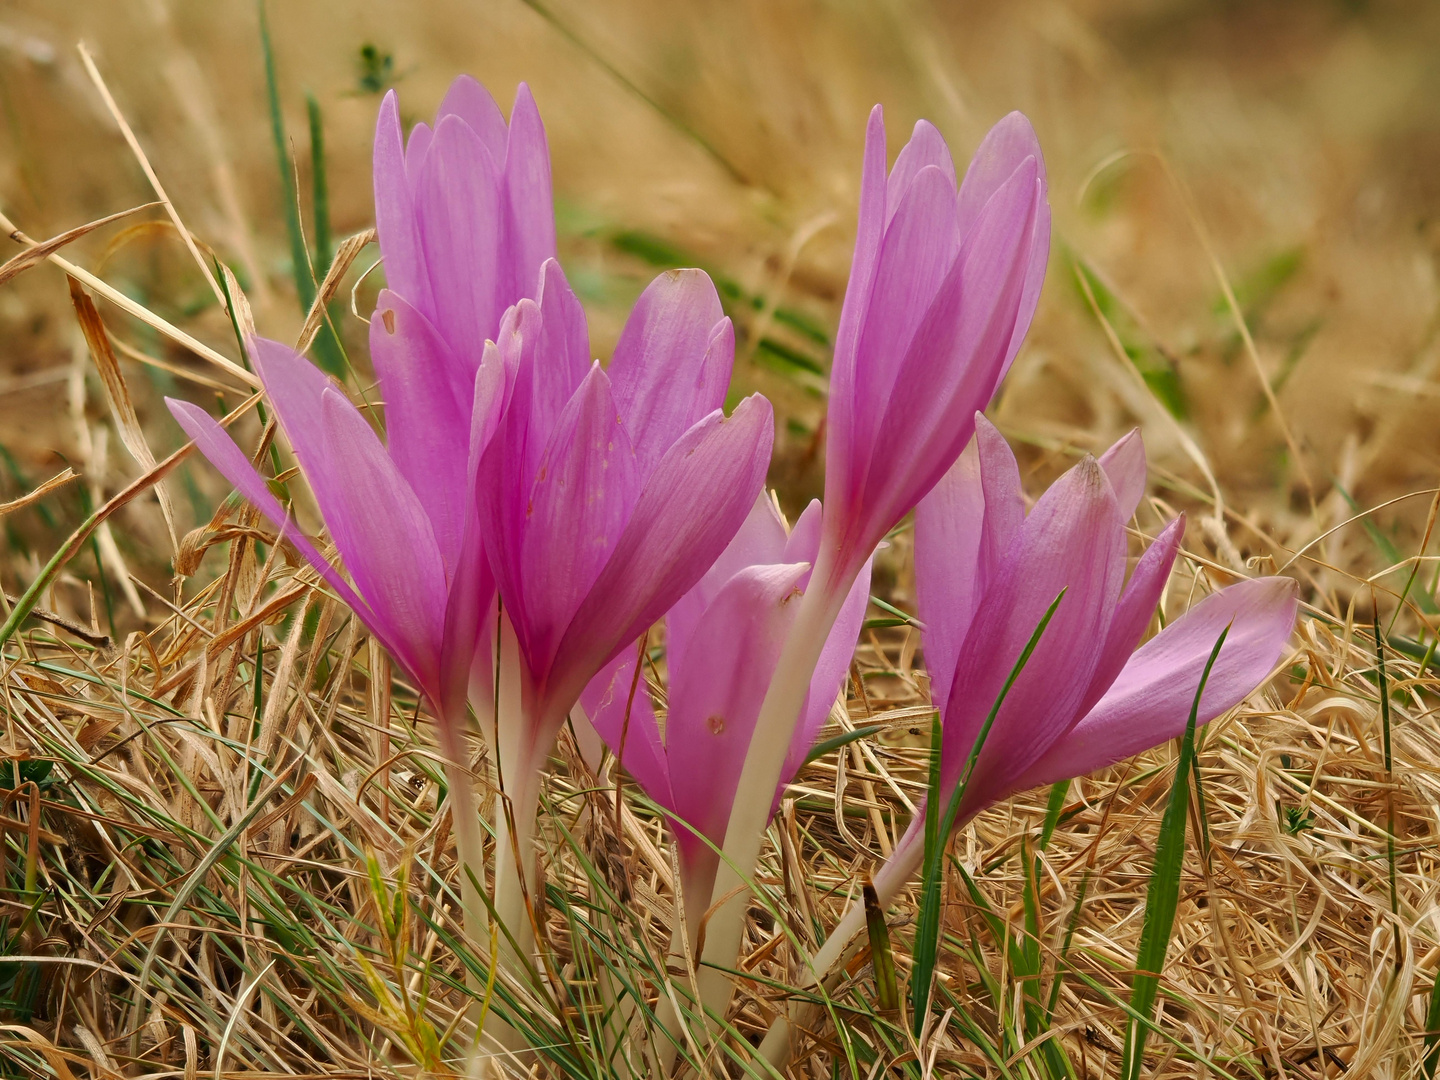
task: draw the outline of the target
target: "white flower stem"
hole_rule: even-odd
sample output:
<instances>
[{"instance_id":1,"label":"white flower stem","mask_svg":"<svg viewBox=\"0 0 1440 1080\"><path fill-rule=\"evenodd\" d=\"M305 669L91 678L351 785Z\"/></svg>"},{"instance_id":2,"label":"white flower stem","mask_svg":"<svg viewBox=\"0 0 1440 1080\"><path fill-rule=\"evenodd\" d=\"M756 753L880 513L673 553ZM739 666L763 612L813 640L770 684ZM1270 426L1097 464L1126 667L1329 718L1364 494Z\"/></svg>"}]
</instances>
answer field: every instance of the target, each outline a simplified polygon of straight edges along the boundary
<instances>
[{"instance_id":1,"label":"white flower stem","mask_svg":"<svg viewBox=\"0 0 1440 1080\"><path fill-rule=\"evenodd\" d=\"M723 969L734 968L741 947L749 896L748 882L757 866L769 813L787 753L820 653L855 578L854 572L837 581L832 575L827 547L822 546L812 577L784 645L758 717L737 788L710 903L725 900L710 918L699 977L703 1007L718 1016L724 1016L734 989L732 979Z\"/></svg>"}]
</instances>

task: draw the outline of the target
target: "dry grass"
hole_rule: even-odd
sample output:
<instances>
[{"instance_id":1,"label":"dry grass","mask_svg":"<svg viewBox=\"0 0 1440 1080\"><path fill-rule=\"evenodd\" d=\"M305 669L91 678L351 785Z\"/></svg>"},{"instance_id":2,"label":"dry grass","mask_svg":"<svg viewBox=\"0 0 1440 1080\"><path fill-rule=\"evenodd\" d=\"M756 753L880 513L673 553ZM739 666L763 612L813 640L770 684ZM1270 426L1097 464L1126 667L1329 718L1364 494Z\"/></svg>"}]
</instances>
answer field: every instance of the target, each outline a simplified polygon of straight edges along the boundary
<instances>
[{"instance_id":1,"label":"dry grass","mask_svg":"<svg viewBox=\"0 0 1440 1080\"><path fill-rule=\"evenodd\" d=\"M1439 963L1437 672L1421 668L1435 622L1427 527L1433 522L1437 342L1435 12L1422 4L1131 5L1120 0L1030 0L988 13L937 6L740 5L708 11L630 0L473 10L445 2L391 11L310 4L273 12L287 108L311 85L325 105L335 230L357 234L370 224L366 157L375 101L355 81L360 42L393 52L408 110L427 112L454 71L535 83L554 144L564 255L585 295L603 355L653 259L699 261L730 282L741 341L736 383L771 394L785 422L773 481L790 507L817 490L822 379L782 351L823 362L846 272L861 121L872 100L886 101L893 145L915 115L933 116L962 155L1005 108L1034 117L1053 173L1058 247L1040 317L995 416L1016 444L1032 495L1072 459L1140 423L1153 463L1144 531L1179 509L1191 512L1186 558L1164 602L1169 617L1235 576L1280 570L1301 580L1309 607L1279 676L1205 733L1177 926L1146 1061L1150 1076L1420 1076L1427 1002ZM76 239L58 255L132 297L138 320L98 300L118 360L83 342L63 280L53 267L30 267L0 288L0 427L6 596L22 593L81 522L120 491L112 516L79 540L4 653L0 997L0 1059L10 1074L60 1076L414 1075L456 1065L466 965L484 962L456 938L454 849L429 725L369 637L204 470L181 463L165 482L183 540L173 545L155 498L126 488L180 441L157 402L162 391L247 403L229 324L170 217L154 209ZM288 290L258 47L246 17L150 5L18 4L0 20L0 97L5 111L0 210L40 238L157 198L68 44L83 35L186 228L240 271L262 331L296 339L305 319ZM1171 748L1074 784L1035 872L1046 793L1022 795L980 818L955 844L976 893L951 876L943 982L959 1011L922 1048L938 1074L1047 1075L1016 967L1032 891L1044 995L1064 969L1051 1031L1079 1076L1114 1076L1161 810L1175 775ZM913 632L879 625L862 640L841 726L880 723L887 729L809 765L780 816L761 876L774 908L753 907L737 1032L759 1033L808 948L903 828L923 786L926 681ZM585 1056L604 979L657 993L674 902L660 821L627 784L622 809L563 746L551 780L545 920L554 969L496 986L492 1007L536 1019L542 1072L600 1074ZM876 1074L905 1050L875 998L863 955L836 996L848 1050L827 1019L806 1043L792 1075ZM900 533L877 574L877 594L905 610L914 600L906 533ZM1377 600L1387 635L1393 768L1386 770L1370 611ZM374 248L339 282L342 338L364 340L343 306ZM903 977L910 899L890 912ZM643 1017L626 1067L646 1072ZM268 436L249 414L235 428L255 448ZM26 495L70 464L83 478ZM605 951L624 960L602 977L593 964ZM397 888L406 917L386 925Z\"/></svg>"}]
</instances>

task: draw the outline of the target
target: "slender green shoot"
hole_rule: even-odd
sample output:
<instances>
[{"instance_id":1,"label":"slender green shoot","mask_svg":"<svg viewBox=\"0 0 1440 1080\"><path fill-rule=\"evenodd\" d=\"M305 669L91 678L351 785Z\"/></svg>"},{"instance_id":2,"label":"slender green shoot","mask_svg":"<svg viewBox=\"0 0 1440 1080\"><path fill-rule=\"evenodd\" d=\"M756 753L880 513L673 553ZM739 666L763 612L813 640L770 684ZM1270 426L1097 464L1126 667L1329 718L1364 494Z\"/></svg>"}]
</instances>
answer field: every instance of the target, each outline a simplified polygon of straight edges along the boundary
<instances>
[{"instance_id":1,"label":"slender green shoot","mask_svg":"<svg viewBox=\"0 0 1440 1080\"><path fill-rule=\"evenodd\" d=\"M1178 907L1180 883L1185 849L1186 818L1190 799L1189 787L1199 706L1209 675L1229 632L1229 626L1220 634L1203 670L1183 736L1174 784L1163 816L1147 895L1136 966L1137 972L1133 985L1120 1066L1121 1080L1138 1080L1142 1068L1144 1044L1150 1027L1161 976Z\"/></svg>"}]
</instances>

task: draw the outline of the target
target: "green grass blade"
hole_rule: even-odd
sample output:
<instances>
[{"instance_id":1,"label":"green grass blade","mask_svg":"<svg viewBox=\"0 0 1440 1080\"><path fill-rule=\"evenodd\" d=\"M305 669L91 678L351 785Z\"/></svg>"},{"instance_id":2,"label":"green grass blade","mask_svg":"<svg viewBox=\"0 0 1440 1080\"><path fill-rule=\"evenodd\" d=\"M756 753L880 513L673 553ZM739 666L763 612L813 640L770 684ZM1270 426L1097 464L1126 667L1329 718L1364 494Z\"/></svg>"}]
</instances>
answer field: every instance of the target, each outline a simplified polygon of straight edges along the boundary
<instances>
[{"instance_id":1,"label":"green grass blade","mask_svg":"<svg viewBox=\"0 0 1440 1080\"><path fill-rule=\"evenodd\" d=\"M937 813L940 796L940 726L937 712L932 727L931 761L926 807L924 867L911 974L912 1029L918 1037L928 1010L932 980L938 956L940 929L941 887L945 842L954 826L968 783L992 726L1011 689L1029 660L1065 595L1063 588L1043 616L1009 674L974 742L956 788L949 801L942 819Z\"/></svg>"},{"instance_id":2,"label":"green grass blade","mask_svg":"<svg viewBox=\"0 0 1440 1080\"><path fill-rule=\"evenodd\" d=\"M316 276L323 277L327 273L334 258L333 239L329 208L327 175L322 112L318 101L313 93L307 93L306 97L311 156L312 180L312 212L314 220L314 269Z\"/></svg>"},{"instance_id":3,"label":"green grass blade","mask_svg":"<svg viewBox=\"0 0 1440 1080\"><path fill-rule=\"evenodd\" d=\"M1049 843L1058 824L1071 784L1071 780L1067 779L1056 782L1051 788L1039 846L1039 850L1044 851L1048 849Z\"/></svg>"},{"instance_id":4,"label":"green grass blade","mask_svg":"<svg viewBox=\"0 0 1440 1080\"><path fill-rule=\"evenodd\" d=\"M1383 754L1387 787L1386 800L1387 822L1386 837L1390 903L1392 914L1398 916L1399 909L1395 841L1395 821L1393 793L1389 787L1393 778L1393 766L1391 736L1391 713L1384 657L1384 638L1380 630L1378 608L1373 611L1378 686L1382 723Z\"/></svg>"},{"instance_id":5,"label":"green grass blade","mask_svg":"<svg viewBox=\"0 0 1440 1080\"><path fill-rule=\"evenodd\" d=\"M1424 1041L1425 1052L1422 1059L1421 1070L1426 1080L1434 1080L1440 1060L1440 975L1436 976L1430 992L1426 1015Z\"/></svg>"},{"instance_id":6,"label":"green grass blade","mask_svg":"<svg viewBox=\"0 0 1440 1080\"><path fill-rule=\"evenodd\" d=\"M1185 846L1186 821L1197 718L1201 697L1211 670L1229 631L1228 625L1216 641L1200 679L1182 740L1174 785L1162 819L1154 863L1148 887L1130 1006L1133 1015L1127 1020L1120 1072L1121 1080L1138 1080L1142 1065L1144 1045L1157 994L1177 910ZM1146 1024L1136 1023L1135 1016L1144 1018Z\"/></svg>"},{"instance_id":7,"label":"green grass blade","mask_svg":"<svg viewBox=\"0 0 1440 1080\"><path fill-rule=\"evenodd\" d=\"M876 1006L883 1012L893 1012L899 1009L898 986L889 934L884 912L880 905L873 883L867 877L863 885L863 893L868 936L871 949L872 966L876 985Z\"/></svg>"},{"instance_id":8,"label":"green grass blade","mask_svg":"<svg viewBox=\"0 0 1440 1080\"><path fill-rule=\"evenodd\" d=\"M297 198L296 178L290 155L289 144L281 108L277 71L265 0L257 0L261 44L264 61L269 118L281 185L281 201L292 265L292 273L302 313L308 313L318 291L305 241ZM321 367L334 376L343 377L345 372L343 355L330 327L326 324L317 335L314 348ZM323 156L313 167L317 176L317 186L324 184ZM311 124L318 122L318 105ZM325 227L328 234L328 220Z\"/></svg>"},{"instance_id":9,"label":"green grass blade","mask_svg":"<svg viewBox=\"0 0 1440 1080\"><path fill-rule=\"evenodd\" d=\"M808 765L833 751L841 748L853 742L877 733L885 729L883 724L875 724L858 728L852 731L842 733L817 744L805 758L804 765Z\"/></svg>"}]
</instances>

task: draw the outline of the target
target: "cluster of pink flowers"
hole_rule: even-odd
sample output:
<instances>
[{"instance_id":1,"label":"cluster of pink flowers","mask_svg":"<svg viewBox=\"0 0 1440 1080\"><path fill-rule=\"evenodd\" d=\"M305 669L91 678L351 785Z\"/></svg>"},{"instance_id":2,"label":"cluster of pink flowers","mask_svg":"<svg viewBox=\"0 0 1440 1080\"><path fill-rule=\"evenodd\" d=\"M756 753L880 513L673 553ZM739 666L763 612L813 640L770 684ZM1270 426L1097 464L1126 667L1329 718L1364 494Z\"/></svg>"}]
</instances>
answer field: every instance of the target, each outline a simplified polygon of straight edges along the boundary
<instances>
[{"instance_id":1,"label":"cluster of pink flowers","mask_svg":"<svg viewBox=\"0 0 1440 1080\"><path fill-rule=\"evenodd\" d=\"M790 527L762 488L773 445L772 407L755 394L724 415L735 337L712 282L698 269L664 272L639 297L608 366L593 360L584 312L557 262L548 150L536 103L522 84L509 121L478 82L462 77L444 98L433 127L419 124L403 139L393 92L381 107L374 152L376 219L388 283L370 322L371 356L384 404L384 441L338 385L286 345L255 338L248 348L340 558L333 563L303 534L232 439L200 407L172 400L172 413L215 466L275 524L392 654L428 700L449 760L462 860L486 879L463 734L474 713L504 791L493 823L518 841L496 845L494 911L521 933L541 775L563 722L592 725L646 794L671 813L691 948L698 945L698 916L721 900L705 931L702 997L723 1009L744 923L743 889L778 799L811 748L841 688L867 604L871 558L886 534L914 509L916 579L933 700L943 719L942 790L948 797L1007 674L1051 602L1065 597L997 717L964 798L960 822L1018 790L1096 770L1178 735L1218 632L1232 627L1200 705L1201 723L1234 707L1268 675L1292 629L1297 593L1287 578L1247 580L1210 596L1141 646L1184 534L1183 518L1170 523L1127 575L1127 527L1145 490L1145 454L1137 433L1069 470L1027 512L1014 455L982 413L1016 356L1037 306L1049 253L1050 213L1043 156L1028 120L1013 112L990 131L960 182L939 131L921 120L889 171L880 107L869 116L855 253L830 374L825 494ZM637 666L637 640L663 618L669 684L663 725ZM882 898L894 895L919 865L920 818L875 878ZM830 938L835 949L860 925L853 912ZM465 904L473 933L486 917L472 896Z\"/></svg>"}]
</instances>

